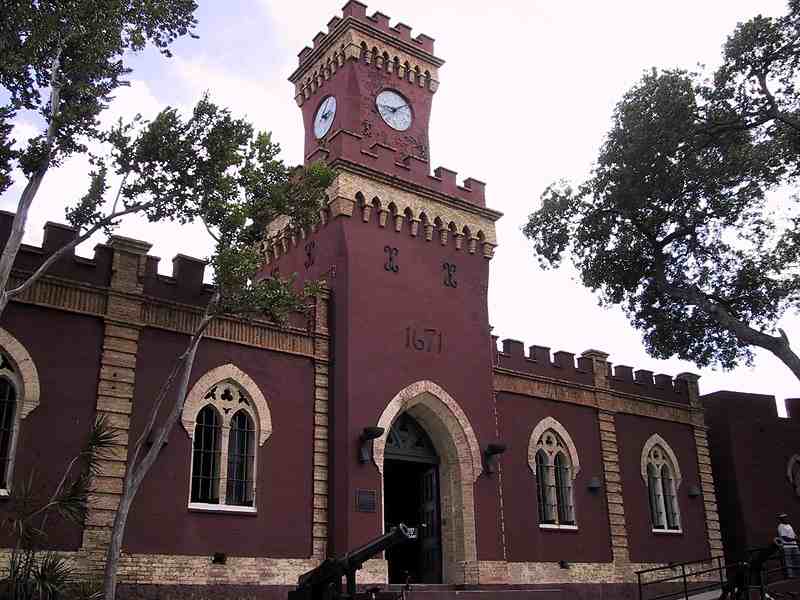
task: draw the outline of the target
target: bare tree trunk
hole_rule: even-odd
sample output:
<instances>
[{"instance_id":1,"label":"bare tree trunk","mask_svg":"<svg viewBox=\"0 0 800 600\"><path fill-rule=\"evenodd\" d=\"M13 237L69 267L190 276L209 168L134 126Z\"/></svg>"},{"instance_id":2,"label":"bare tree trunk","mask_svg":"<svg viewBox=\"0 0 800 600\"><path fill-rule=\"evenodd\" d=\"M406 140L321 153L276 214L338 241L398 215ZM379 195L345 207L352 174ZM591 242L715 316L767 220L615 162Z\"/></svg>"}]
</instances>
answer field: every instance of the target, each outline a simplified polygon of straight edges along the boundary
<instances>
[{"instance_id":1,"label":"bare tree trunk","mask_svg":"<svg viewBox=\"0 0 800 600\"><path fill-rule=\"evenodd\" d=\"M59 112L61 87L59 80L60 62L63 45L56 50L50 80L50 114L45 144L47 149L37 169L31 176L20 198L14 218L10 235L0 257L0 317L9 301L7 290L11 271L22 242L29 210L50 165L53 145L56 133L56 120Z\"/></svg>"},{"instance_id":2,"label":"bare tree trunk","mask_svg":"<svg viewBox=\"0 0 800 600\"><path fill-rule=\"evenodd\" d=\"M186 351L182 354L162 388L150 414L148 421L138 439L134 451L128 459L128 468L125 475L122 496L113 522L111 539L107 553L104 574L104 600L115 600L118 567L125 528L132 503L145 477L156 460L169 434L177 422L183 409L197 349L206 329L213 319L207 310L201 323L191 339ZM148 442L163 401L178 374L180 376L174 402L166 419ZM137 459L144 445L151 444L141 461L137 463ZM216 303L216 294L208 306L213 307Z\"/></svg>"}]
</instances>

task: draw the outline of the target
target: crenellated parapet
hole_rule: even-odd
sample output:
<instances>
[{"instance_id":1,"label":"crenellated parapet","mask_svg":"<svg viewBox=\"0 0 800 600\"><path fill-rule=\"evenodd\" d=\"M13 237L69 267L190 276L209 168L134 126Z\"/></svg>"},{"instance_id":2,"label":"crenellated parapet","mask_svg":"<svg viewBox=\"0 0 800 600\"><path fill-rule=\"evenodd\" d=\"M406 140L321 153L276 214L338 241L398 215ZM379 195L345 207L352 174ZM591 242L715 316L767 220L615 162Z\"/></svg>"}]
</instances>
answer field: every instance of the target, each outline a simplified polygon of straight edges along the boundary
<instances>
[{"instance_id":1,"label":"crenellated parapet","mask_svg":"<svg viewBox=\"0 0 800 600\"><path fill-rule=\"evenodd\" d=\"M413 155L401 155L396 149L381 143L374 143L365 148L363 136L344 130L339 130L331 136L326 146L317 148L306 158L306 162L324 161L334 165L342 163L351 165L355 168L366 169L395 178L430 191L444 198L473 205L482 208L486 208L485 183L472 177L464 178L462 186L457 183L458 172L442 166L435 168L432 175L428 161Z\"/></svg>"},{"instance_id":2,"label":"crenellated parapet","mask_svg":"<svg viewBox=\"0 0 800 600\"><path fill-rule=\"evenodd\" d=\"M146 298L141 314L137 311L126 316L136 322L161 326L189 326L199 308L205 306L213 294L214 286L204 282L207 261L179 253L172 260L171 276L158 273L160 258L147 254L152 245L146 242L114 235L104 244L96 244L92 258L77 256L73 248L47 269L45 276L23 294L14 299L20 302L52 306L89 314L104 315L110 310L109 289ZM74 239L77 231L69 225L47 222L44 227L42 246L23 244L15 261L11 277L11 286L21 284L29 274L37 270L51 255ZM0 210L0 241L7 240L14 214ZM307 315L297 313L290 315L288 326L305 330L307 326ZM136 269L121 268L127 262L136 261ZM179 315L188 315L191 319L181 325ZM115 301L123 296L113 295Z\"/></svg>"},{"instance_id":3,"label":"crenellated parapet","mask_svg":"<svg viewBox=\"0 0 800 600\"><path fill-rule=\"evenodd\" d=\"M349 61L359 61L396 76L398 82L420 87L434 93L438 87L438 69L444 62L433 55L434 39L422 33L412 38L412 28L400 22L391 27L389 17L378 11L368 17L366 4L351 0L342 8L342 17L335 17L328 22L328 32L320 32L313 38L313 47L306 47L298 54L298 67L289 79L295 86L295 99L300 107L311 97Z\"/></svg>"},{"instance_id":4,"label":"crenellated parapet","mask_svg":"<svg viewBox=\"0 0 800 600\"><path fill-rule=\"evenodd\" d=\"M329 189L327 204L320 212L319 220L313 227L306 229L291 225L288 218L280 217L268 225L266 239L262 244L262 253L268 265L303 244L308 237L338 217L356 218L366 223L371 222L389 232L406 233L412 237L419 237L432 244L443 246L451 245L458 251L491 259L497 246L495 223L501 213L460 202L444 194L420 193L423 188L401 187L397 181L384 183L379 179L345 171L341 171ZM463 188L456 184L456 173L440 167L435 178L447 190L457 189L482 191L483 183L471 179L465 180Z\"/></svg>"},{"instance_id":5,"label":"crenellated parapet","mask_svg":"<svg viewBox=\"0 0 800 600\"><path fill-rule=\"evenodd\" d=\"M511 339L502 339L502 350L497 351L496 344L497 338L495 337L494 367L524 373L595 386L598 380L603 381L603 386L615 391L657 399L672 403L689 404L691 397L691 386L696 384L696 376L689 374L682 374L674 378L665 374L655 374L651 371L643 369L637 370L625 365L612 366L607 360L606 354L596 350L588 350L576 359L573 353L561 351L551 353L550 348L536 345L530 346L526 355L523 342ZM605 373L594 373L597 368L605 369Z\"/></svg>"},{"instance_id":6,"label":"crenellated parapet","mask_svg":"<svg viewBox=\"0 0 800 600\"><path fill-rule=\"evenodd\" d=\"M590 385L593 383L593 373L591 360L585 357L579 357L576 363L574 352L557 351L552 354L549 347L533 345L529 347L526 355L523 342L512 339L503 339L502 344L502 350L495 352L495 366L501 368L519 372L538 375Z\"/></svg>"},{"instance_id":7,"label":"crenellated parapet","mask_svg":"<svg viewBox=\"0 0 800 600\"><path fill-rule=\"evenodd\" d=\"M632 367L623 365L617 365L613 367L609 363L608 372L608 379L611 389L622 392L652 397L671 402L690 404L690 391L689 380L680 376L675 377L665 374L655 374L651 371L643 369L636 370Z\"/></svg>"}]
</instances>

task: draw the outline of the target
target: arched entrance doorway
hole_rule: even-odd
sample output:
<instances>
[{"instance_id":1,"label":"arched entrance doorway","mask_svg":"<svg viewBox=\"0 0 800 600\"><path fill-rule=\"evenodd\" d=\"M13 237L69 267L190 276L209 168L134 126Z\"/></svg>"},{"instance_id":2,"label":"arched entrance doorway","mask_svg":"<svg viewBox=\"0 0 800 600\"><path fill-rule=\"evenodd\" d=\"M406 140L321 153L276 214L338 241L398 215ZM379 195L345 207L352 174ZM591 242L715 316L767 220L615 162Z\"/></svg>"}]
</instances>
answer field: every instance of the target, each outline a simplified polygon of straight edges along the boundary
<instances>
[{"instance_id":1,"label":"arched entrance doorway","mask_svg":"<svg viewBox=\"0 0 800 600\"><path fill-rule=\"evenodd\" d=\"M428 436L438 457L438 487L440 499L441 579L448 584L475 584L479 583L476 542L474 499L474 485L482 470L481 455L477 438L467 416L455 400L442 388L430 380L422 380L411 384L399 391L386 406L376 425L386 432L373 442L373 459L380 474L382 493L382 511L384 515L386 498L384 460L389 434L395 421L405 414L410 415L423 429Z\"/></svg>"},{"instance_id":2,"label":"arched entrance doorway","mask_svg":"<svg viewBox=\"0 0 800 600\"><path fill-rule=\"evenodd\" d=\"M387 530L401 522L417 528L418 536L417 541L400 545L387 551L389 583L441 583L441 541L439 483L439 457L430 438L421 425L409 414L403 413L394 422L387 438L384 457L384 525Z\"/></svg>"}]
</instances>

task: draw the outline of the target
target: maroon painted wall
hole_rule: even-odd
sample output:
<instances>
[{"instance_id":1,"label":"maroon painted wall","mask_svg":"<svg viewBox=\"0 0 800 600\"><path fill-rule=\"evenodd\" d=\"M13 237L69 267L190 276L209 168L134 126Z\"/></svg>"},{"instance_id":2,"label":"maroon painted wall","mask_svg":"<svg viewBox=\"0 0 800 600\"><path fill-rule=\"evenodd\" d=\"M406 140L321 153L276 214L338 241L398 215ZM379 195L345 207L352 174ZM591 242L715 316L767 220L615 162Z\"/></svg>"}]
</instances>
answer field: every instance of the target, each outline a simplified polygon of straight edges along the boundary
<instances>
[{"instance_id":1,"label":"maroon painted wall","mask_svg":"<svg viewBox=\"0 0 800 600\"><path fill-rule=\"evenodd\" d=\"M319 107L328 96L335 95L337 103L336 114L326 139L338 130L343 129L362 136L365 148L377 142L395 148L402 155L410 154L424 158L429 157L428 140L428 125L433 94L419 85L400 78L394 73L388 73L378 69L373 65L366 65L349 60L332 78L324 82L312 98L303 105L302 110L305 133L305 155L307 156L321 145L313 133L314 117ZM384 89L391 89L401 93L409 102L413 112L411 127L406 131L398 132L386 125L376 109L375 98Z\"/></svg>"},{"instance_id":2,"label":"maroon painted wall","mask_svg":"<svg viewBox=\"0 0 800 600\"><path fill-rule=\"evenodd\" d=\"M800 419L785 419L778 417L774 397L770 396L722 391L703 396L708 422L711 428L710 447L715 470L718 503L727 556L733 560L741 556L747 548L762 547L770 544L776 534L777 514L787 512L796 530L800 523L800 501L786 476L787 464L792 455L800 453Z\"/></svg>"},{"instance_id":3,"label":"maroon painted wall","mask_svg":"<svg viewBox=\"0 0 800 600\"><path fill-rule=\"evenodd\" d=\"M102 322L97 318L11 302L5 310L0 325L24 345L35 363L40 381L40 405L22 421L18 438L13 478L14 485L19 486L33 473L35 487L43 500L53 493L69 462L77 455L87 438L94 419L103 332ZM51 549L74 550L80 547L83 527L66 522L58 516L51 515L46 530L48 537L44 546ZM7 547L13 544L6 527L0 529L0 545ZM4 520L8 512L7 500L0 498L0 519Z\"/></svg>"},{"instance_id":4,"label":"maroon painted wall","mask_svg":"<svg viewBox=\"0 0 800 600\"><path fill-rule=\"evenodd\" d=\"M617 413L616 424L618 444L630 557L633 562L665 562L697 560L709 557L710 553L707 538L703 501L702 497L688 498L688 488L693 485L700 486L700 481L694 435L691 426L650 418ZM648 489L641 475L641 455L645 442L654 433L659 434L671 447L678 459L682 477L682 483L677 491L682 533L653 533L650 523Z\"/></svg>"},{"instance_id":5,"label":"maroon painted wall","mask_svg":"<svg viewBox=\"0 0 800 600\"><path fill-rule=\"evenodd\" d=\"M446 390L465 411L482 447L496 438L492 399L492 380L487 302L489 262L478 253L470 255L465 246L456 251L452 237L444 248L435 234L433 241L425 241L421 226L418 237L411 237L407 221L401 232L395 232L391 218L384 229L378 226L378 211L372 211L371 222L363 223L358 208L352 218L337 218L267 268L267 273L277 266L282 277L297 272L299 281L318 276L336 264L336 276L328 280L333 291L334 387L331 402L331 483L330 506L332 552L341 553L381 533L381 515L354 512L355 489L373 489L380 495L379 474L374 464L358 464L358 436L364 427L375 425L389 402L399 391L418 380L432 380ZM497 481L482 475L475 487L479 559L493 560L502 558ZM433 327L443 332L443 353L419 352L405 347L406 327ZM444 287L442 263L456 263L458 288ZM398 248L399 272L386 271L386 245ZM315 240L315 264L306 271L304 244Z\"/></svg>"},{"instance_id":6,"label":"maroon painted wall","mask_svg":"<svg viewBox=\"0 0 800 600\"><path fill-rule=\"evenodd\" d=\"M326 279L328 288L332 291L329 307L329 329L331 336L329 375L329 474L328 518L329 522L329 554L340 547L342 553L347 547L346 530L347 514L346 510L351 494L347 493L347 481L346 472L352 458L337 450L346 447L347 429L338 425L347 422L347 384L348 370L337 366L347 364L347 346L342 336L335 336L335 332L340 329L337 324L347 322L348 306L347 286L349 275L346 265L346 247L344 242L343 225L346 219L337 219L311 234L296 247L263 268L261 276L277 275L283 278L295 275L298 289L308 280ZM336 510L339 497L344 504L345 511ZM311 252L312 261L307 252Z\"/></svg>"},{"instance_id":7,"label":"maroon painted wall","mask_svg":"<svg viewBox=\"0 0 800 600\"><path fill-rule=\"evenodd\" d=\"M593 477L603 478L602 457L598 419L595 409L509 393L498 393L497 401L501 438L508 446L502 457L502 473L505 526L509 562L556 562L563 559L572 562L610 562L612 558L610 534L605 493L603 489L593 492L588 490L589 480ZM573 483L577 531L539 529L537 508L536 479L528 464L528 445L533 428L545 417L553 417L565 427L576 446L581 469Z\"/></svg>"},{"instance_id":8,"label":"maroon painted wall","mask_svg":"<svg viewBox=\"0 0 800 600\"><path fill-rule=\"evenodd\" d=\"M397 393L416 381L431 380L448 392L464 411L474 430L481 448L496 438L492 399L492 377L487 303L488 261L478 254L470 255L464 249L457 251L452 241L444 247L435 241L426 241L422 235L410 237L407 222L402 231L377 227L377 215L370 224L351 218L344 231L348 254L348 320L341 330L337 322L337 335L346 339L348 357L348 434L346 453L352 457L349 489L379 489L378 469L372 464L356 464L357 438L364 426L376 424L386 406ZM479 560L497 560L503 558L500 537L497 479L482 475L475 484L476 533ZM406 347L406 327L438 329L443 335L442 353L421 351ZM353 512L352 504L348 526L350 545L357 544L375 535L381 528L378 515ZM443 280L443 262L457 264L457 288L445 287ZM397 247L399 271L395 273L385 270L385 245Z\"/></svg>"},{"instance_id":9,"label":"maroon painted wall","mask_svg":"<svg viewBox=\"0 0 800 600\"><path fill-rule=\"evenodd\" d=\"M209 370L231 362L249 375L260 388L267 400L272 418L273 434L257 451L257 515L241 514L214 514L188 511L191 441L182 425L176 425L162 454L145 480L132 508L123 547L127 552L201 555L222 552L235 556L308 557L311 553L313 420L314 372L311 360L239 345L206 339L199 348L190 386ZM135 440L149 412L152 401L175 359L185 347L187 336L147 328L143 330L139 345L131 440Z\"/></svg>"}]
</instances>

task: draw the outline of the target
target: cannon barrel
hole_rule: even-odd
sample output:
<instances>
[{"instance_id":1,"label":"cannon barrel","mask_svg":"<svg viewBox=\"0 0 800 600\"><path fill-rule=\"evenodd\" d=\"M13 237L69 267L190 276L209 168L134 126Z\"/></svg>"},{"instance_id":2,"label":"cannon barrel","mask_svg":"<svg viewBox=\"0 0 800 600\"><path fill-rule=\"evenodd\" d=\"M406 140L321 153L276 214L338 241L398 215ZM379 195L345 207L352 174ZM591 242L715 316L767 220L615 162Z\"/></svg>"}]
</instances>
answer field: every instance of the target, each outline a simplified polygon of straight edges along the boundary
<instances>
[{"instance_id":1,"label":"cannon barrel","mask_svg":"<svg viewBox=\"0 0 800 600\"><path fill-rule=\"evenodd\" d=\"M356 549L345 554L342 558L346 570L351 568L360 569L365 561L383 551L397 544L416 538L416 532L401 523L386 533Z\"/></svg>"},{"instance_id":2,"label":"cannon barrel","mask_svg":"<svg viewBox=\"0 0 800 600\"><path fill-rule=\"evenodd\" d=\"M318 566L300 576L296 590L290 593L290 598L307 598L315 600L322 597L326 588L333 584L336 588L340 588L342 576L347 576L348 593L355 594L355 572L360 569L365 561L389 548L403 542L416 538L416 532L401 523L386 533L374 539L360 547L341 556L327 559Z\"/></svg>"}]
</instances>

